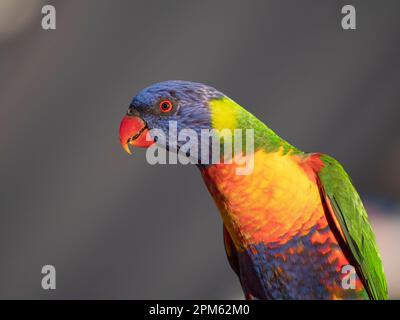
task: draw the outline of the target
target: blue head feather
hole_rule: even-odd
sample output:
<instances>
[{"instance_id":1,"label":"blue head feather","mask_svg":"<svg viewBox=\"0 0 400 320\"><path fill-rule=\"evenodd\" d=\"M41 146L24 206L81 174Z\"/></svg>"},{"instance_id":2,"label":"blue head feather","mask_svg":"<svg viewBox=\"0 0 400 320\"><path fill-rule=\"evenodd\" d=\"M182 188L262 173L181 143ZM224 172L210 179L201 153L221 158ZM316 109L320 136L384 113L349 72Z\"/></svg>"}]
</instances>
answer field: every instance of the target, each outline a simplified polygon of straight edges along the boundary
<instances>
[{"instance_id":1,"label":"blue head feather","mask_svg":"<svg viewBox=\"0 0 400 320\"><path fill-rule=\"evenodd\" d=\"M171 80L154 84L144 89L135 96L132 101L130 107L137 111L146 123L150 129L163 129L167 134L169 126L169 121L176 121L178 130L185 129L192 129L199 133L201 129L211 129L211 123L209 105L209 100L222 98L224 95L215 89L204 84L186 81L175 80ZM159 109L159 102L165 99L171 100L174 104L174 111L169 114L160 114Z\"/></svg>"}]
</instances>

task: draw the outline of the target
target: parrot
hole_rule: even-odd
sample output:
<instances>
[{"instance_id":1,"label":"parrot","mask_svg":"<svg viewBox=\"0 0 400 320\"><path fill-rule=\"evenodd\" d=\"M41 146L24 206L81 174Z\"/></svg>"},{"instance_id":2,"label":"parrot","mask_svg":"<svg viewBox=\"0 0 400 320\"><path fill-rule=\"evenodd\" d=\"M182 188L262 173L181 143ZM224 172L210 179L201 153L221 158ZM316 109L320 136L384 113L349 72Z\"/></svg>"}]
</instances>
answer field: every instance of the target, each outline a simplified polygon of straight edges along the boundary
<instances>
[{"instance_id":1,"label":"parrot","mask_svg":"<svg viewBox=\"0 0 400 320\"><path fill-rule=\"evenodd\" d=\"M229 264L239 279L245 298L251 300L379 300L388 299L387 285L378 246L365 208L349 176L338 161L326 154L303 152L283 139L263 122L225 94L206 84L180 80L170 80L156 83L143 89L133 97L119 127L119 140L124 150L131 155L131 147L151 148L157 145L169 151L183 147L183 142L164 139L163 143L150 133L155 129L160 130L166 135L172 123L176 123L177 133L186 128L199 135L204 130L211 130L216 135L227 130L252 130L254 137L254 148L249 152L243 150L239 157L252 157L254 164L251 173L238 175L236 170L241 164L234 161L209 162L199 159L196 164L203 180L217 207L223 223L223 242ZM222 141L222 133L217 137Z\"/></svg>"}]
</instances>

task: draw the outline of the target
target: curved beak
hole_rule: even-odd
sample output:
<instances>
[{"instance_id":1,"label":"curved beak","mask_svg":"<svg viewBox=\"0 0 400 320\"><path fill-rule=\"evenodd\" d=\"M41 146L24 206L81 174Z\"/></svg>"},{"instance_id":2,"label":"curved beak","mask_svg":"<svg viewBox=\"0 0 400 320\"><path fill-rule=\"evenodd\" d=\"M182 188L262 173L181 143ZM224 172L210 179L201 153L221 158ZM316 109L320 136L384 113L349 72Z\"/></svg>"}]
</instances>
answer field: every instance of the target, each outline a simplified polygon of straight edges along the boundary
<instances>
[{"instance_id":1,"label":"curved beak","mask_svg":"<svg viewBox=\"0 0 400 320\"><path fill-rule=\"evenodd\" d=\"M140 117L136 116L127 116L122 119L119 130L120 142L124 150L129 154L131 154L129 147L129 145L140 147L147 147L153 144L155 142L148 136L149 131L145 122Z\"/></svg>"}]
</instances>

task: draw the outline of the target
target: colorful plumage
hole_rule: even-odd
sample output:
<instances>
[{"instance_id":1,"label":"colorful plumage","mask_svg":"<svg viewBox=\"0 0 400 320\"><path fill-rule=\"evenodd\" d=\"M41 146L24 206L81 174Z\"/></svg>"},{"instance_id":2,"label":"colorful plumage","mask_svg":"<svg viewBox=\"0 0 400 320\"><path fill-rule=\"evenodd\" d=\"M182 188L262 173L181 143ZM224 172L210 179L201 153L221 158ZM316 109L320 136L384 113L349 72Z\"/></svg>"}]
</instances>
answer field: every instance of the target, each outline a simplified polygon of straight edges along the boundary
<instances>
[{"instance_id":1,"label":"colorful plumage","mask_svg":"<svg viewBox=\"0 0 400 320\"><path fill-rule=\"evenodd\" d=\"M203 84L183 81L166 81L148 87L135 96L120 126L120 142L129 153L129 145L147 147L159 141L149 141L145 137L150 129L159 128L167 134L171 121L176 121L178 131L188 128L200 135L201 129L254 129L254 153L235 155L238 159L253 156L255 169L248 175L238 175L236 171L239 161L231 163L202 164L199 158L198 167L223 219L225 247L230 265L239 277L246 299L387 299L386 282L380 257L373 232L363 205L347 174L339 163L327 155L316 153L304 153L283 140L263 123L221 92ZM342 285L346 274L342 268L348 265L353 266L356 273L355 288L347 288ZM168 138L163 146L169 149L179 149L180 141L172 143Z\"/></svg>"}]
</instances>

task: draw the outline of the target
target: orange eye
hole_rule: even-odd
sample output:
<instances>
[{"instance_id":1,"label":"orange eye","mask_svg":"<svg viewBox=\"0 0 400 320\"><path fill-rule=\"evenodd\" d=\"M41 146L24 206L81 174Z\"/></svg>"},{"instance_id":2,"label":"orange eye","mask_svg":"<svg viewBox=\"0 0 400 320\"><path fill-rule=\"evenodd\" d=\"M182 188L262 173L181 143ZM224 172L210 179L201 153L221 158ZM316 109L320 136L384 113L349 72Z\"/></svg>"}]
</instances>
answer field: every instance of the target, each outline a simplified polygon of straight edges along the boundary
<instances>
[{"instance_id":1,"label":"orange eye","mask_svg":"<svg viewBox=\"0 0 400 320\"><path fill-rule=\"evenodd\" d=\"M162 100L159 105L160 111L164 113L170 112L172 110L173 106L172 102L168 100Z\"/></svg>"}]
</instances>

